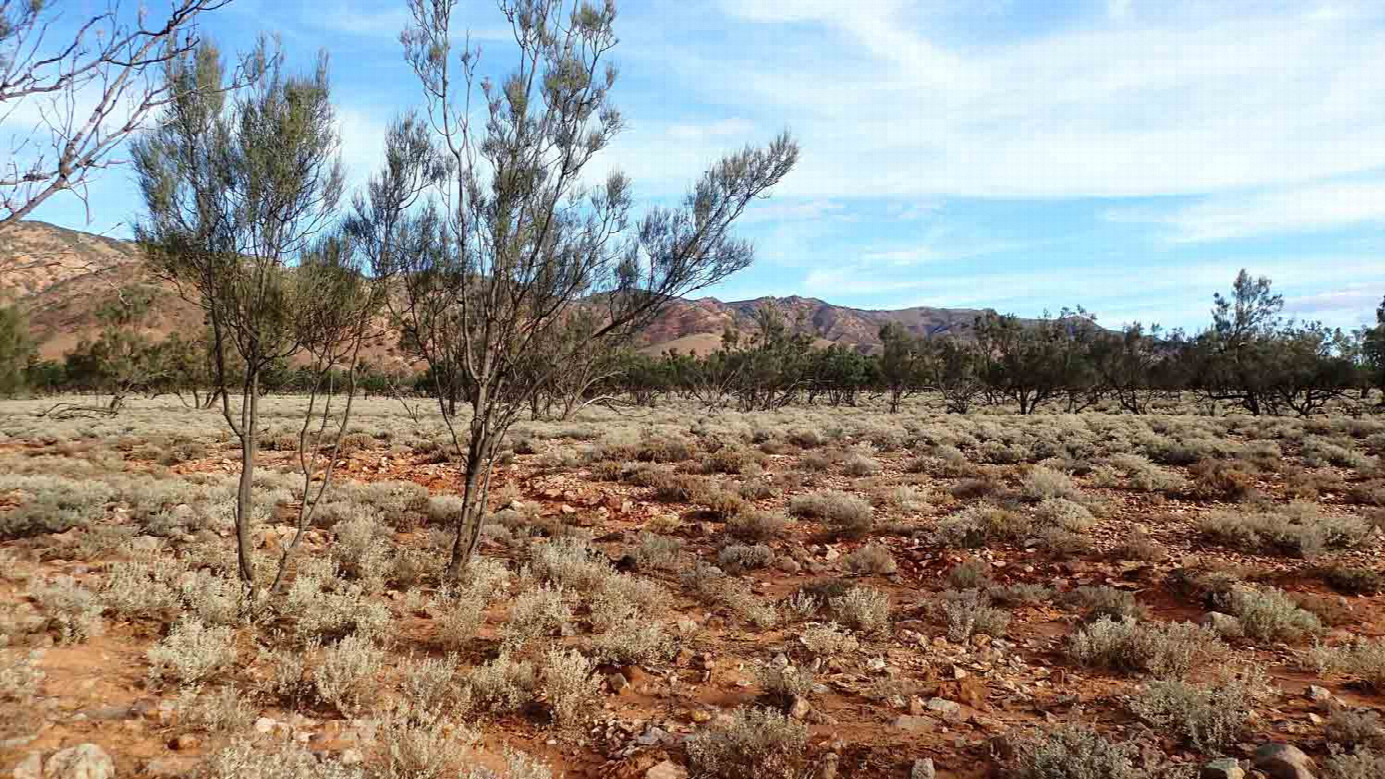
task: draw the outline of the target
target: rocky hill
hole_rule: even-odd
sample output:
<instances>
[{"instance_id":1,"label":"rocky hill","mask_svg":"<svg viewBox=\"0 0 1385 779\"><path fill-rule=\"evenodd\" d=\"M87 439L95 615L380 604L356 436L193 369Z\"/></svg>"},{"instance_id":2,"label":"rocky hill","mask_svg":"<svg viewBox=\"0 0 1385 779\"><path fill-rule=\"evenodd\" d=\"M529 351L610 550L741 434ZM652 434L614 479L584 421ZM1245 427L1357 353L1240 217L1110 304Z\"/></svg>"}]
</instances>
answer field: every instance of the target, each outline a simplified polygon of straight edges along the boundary
<instances>
[{"instance_id":1,"label":"rocky hill","mask_svg":"<svg viewBox=\"0 0 1385 779\"><path fill-rule=\"evenodd\" d=\"M94 336L99 328L94 314L101 301L122 286L146 276L139 250L131 243L31 221L0 235L0 300L20 302L29 309L33 332L45 357L58 358L82 339ZM899 322L914 334L967 331L980 310L919 307L885 311L865 310L834 305L818 299L790 296L728 302L709 297L675 301L641 336L642 349L653 354L670 349L701 354L716 349L728 324L751 332L755 311L765 305L776 307L787 323L816 334L820 344L838 344L868 352L879 347L878 331L886 322ZM201 315L169 288L159 301L158 328L167 332L197 326ZM379 358L396 357L386 336L375 345Z\"/></svg>"}]
</instances>

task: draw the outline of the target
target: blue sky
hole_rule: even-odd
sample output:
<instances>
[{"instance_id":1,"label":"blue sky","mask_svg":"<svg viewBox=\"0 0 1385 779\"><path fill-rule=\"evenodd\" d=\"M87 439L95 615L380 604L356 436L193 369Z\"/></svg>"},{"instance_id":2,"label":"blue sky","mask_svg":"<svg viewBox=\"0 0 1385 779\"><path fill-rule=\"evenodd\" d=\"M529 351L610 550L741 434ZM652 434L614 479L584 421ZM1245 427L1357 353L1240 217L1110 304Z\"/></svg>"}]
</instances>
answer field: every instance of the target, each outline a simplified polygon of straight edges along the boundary
<instances>
[{"instance_id":1,"label":"blue sky","mask_svg":"<svg viewBox=\"0 0 1385 779\"><path fill-rule=\"evenodd\" d=\"M791 128L804 148L799 168L744 220L741 231L757 243L757 265L707 293L726 299L797 293L857 307L951 306L991 307L1024 315L1081 303L1109 326L1136 320L1194 329L1206 322L1212 291L1226 288L1241 266L1274 279L1292 314L1348 328L1368 321L1385 291L1385 1L1266 0L626 0L620 3L617 101L629 127L595 165L625 169L649 203L675 197L719 154ZM203 25L227 49L246 49L259 31L278 32L292 60L306 64L320 47L330 52L345 164L358 182L377 164L381 132L392 117L420 101L396 39L408 16L403 0L235 0ZM75 228L125 235L139 205L128 171L112 171L92 189L92 222L79 202L66 197L46 204L34 216ZM512 53L503 19L488 0L463 0L461 18L483 49L483 71L503 72ZM71 19L106 0L59 0Z\"/></svg>"}]
</instances>

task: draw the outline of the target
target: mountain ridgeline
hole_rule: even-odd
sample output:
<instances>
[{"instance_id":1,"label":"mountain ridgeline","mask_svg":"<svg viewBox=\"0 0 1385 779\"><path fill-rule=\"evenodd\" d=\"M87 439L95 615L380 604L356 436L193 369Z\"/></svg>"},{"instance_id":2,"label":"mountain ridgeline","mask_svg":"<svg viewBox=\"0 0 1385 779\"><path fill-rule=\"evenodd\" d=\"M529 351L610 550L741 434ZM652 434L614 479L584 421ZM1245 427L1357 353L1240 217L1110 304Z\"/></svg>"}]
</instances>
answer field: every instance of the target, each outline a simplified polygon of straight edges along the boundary
<instances>
[{"instance_id":1,"label":"mountain ridgeline","mask_svg":"<svg viewBox=\"0 0 1385 779\"><path fill-rule=\"evenodd\" d=\"M100 328L96 313L104 299L125 285L149 277L136 244L29 220L0 237L0 302L21 302L28 311L34 337L44 358L59 358L83 338L94 338ZM789 327L813 334L819 345L837 344L867 353L880 350L879 329L887 323L896 322L912 334L922 336L937 333L967 334L981 310L916 307L894 310L865 310L835 305L815 298L790 296L726 302L710 297L676 300L640 333L638 346L647 353L670 351L704 354L719 348L723 332L729 327L753 333L755 312L766 305L775 308ZM158 312L153 325L155 331L172 332L197 324L200 314L168 287L158 298ZM390 337L378 338L370 350L377 359L400 359Z\"/></svg>"}]
</instances>

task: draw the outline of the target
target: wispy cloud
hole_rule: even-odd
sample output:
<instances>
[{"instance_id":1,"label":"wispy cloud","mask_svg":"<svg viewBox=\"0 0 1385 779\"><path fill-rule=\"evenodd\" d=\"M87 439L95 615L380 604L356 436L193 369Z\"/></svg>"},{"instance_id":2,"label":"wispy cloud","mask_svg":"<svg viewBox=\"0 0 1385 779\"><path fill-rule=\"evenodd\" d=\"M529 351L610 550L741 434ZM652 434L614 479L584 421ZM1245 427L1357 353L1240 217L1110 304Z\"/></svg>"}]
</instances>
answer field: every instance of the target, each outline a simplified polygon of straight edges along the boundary
<instances>
[{"instance_id":1,"label":"wispy cloud","mask_svg":"<svg viewBox=\"0 0 1385 779\"><path fill-rule=\"evenodd\" d=\"M838 3L727 0L721 7L732 19L782 27L783 43L745 52L685 55L669 61L720 103L789 122L806 140L802 169L786 184L786 191L803 195L949 195L1003 197L1127 196L1207 193L1238 188L1308 181L1385 166L1385 22L1385 5L1339 2L1339 14L1319 14L1319 6L1179 3L1132 7L1120 20L1098 17L1056 32L1004 46L961 46L934 38L918 5L888 0L858 4L847 14ZM793 57L804 28L827 31L841 44L830 56L805 60Z\"/></svg>"},{"instance_id":2,"label":"wispy cloud","mask_svg":"<svg viewBox=\"0 0 1385 779\"><path fill-rule=\"evenodd\" d=\"M1113 221L1148 222L1166 227L1168 240L1179 243L1199 243L1279 234L1330 231L1370 224L1385 225L1385 178L1365 181L1334 182L1207 198L1191 205L1167 211L1148 209L1116 209L1106 212L1106 218Z\"/></svg>"}]
</instances>

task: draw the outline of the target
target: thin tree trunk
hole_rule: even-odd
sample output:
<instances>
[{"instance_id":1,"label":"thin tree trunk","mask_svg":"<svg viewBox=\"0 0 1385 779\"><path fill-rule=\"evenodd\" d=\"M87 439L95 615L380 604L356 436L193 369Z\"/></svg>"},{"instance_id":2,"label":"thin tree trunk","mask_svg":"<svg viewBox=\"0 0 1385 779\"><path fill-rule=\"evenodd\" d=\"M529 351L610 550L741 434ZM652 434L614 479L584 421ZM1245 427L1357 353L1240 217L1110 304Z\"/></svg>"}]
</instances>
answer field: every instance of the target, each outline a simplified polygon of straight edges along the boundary
<instances>
[{"instance_id":1,"label":"thin tree trunk","mask_svg":"<svg viewBox=\"0 0 1385 779\"><path fill-rule=\"evenodd\" d=\"M253 507L253 479L258 440L257 422L259 393L258 388L258 375L253 375L247 383L248 391L243 399L245 406L243 411L241 472L238 485L236 512L236 531L239 572L243 583L252 596L255 590L254 565L252 556L251 523Z\"/></svg>"}]
</instances>

